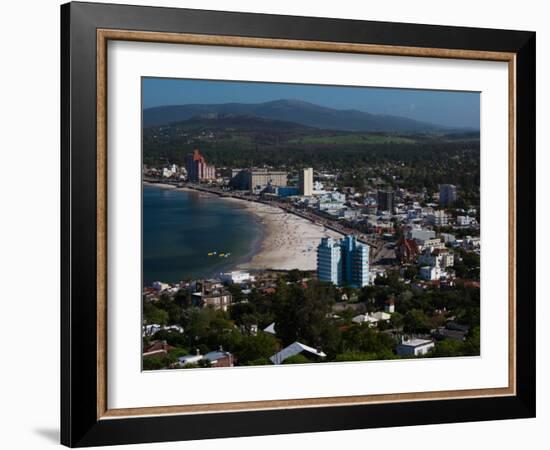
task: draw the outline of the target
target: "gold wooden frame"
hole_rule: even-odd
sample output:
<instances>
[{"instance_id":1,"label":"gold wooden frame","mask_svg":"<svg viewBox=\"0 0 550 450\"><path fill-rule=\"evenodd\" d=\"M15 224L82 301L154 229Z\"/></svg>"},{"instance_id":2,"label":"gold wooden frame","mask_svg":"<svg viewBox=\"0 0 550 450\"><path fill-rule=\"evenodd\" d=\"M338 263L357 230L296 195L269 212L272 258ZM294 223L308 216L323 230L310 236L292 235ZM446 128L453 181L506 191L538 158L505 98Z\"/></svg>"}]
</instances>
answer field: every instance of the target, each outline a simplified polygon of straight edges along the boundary
<instances>
[{"instance_id":1,"label":"gold wooden frame","mask_svg":"<svg viewBox=\"0 0 550 450\"><path fill-rule=\"evenodd\" d=\"M397 46L258 38L227 36L150 32L106 29L97 29L97 312L97 420L134 416L227 412L249 410L280 409L414 401L505 396L516 395L516 194L515 176L516 146L515 142L516 116L516 53ZM349 53L376 54L398 56L483 60L507 62L509 75L509 144L508 148L509 168L509 269L508 303L509 313L509 354L508 387L498 388L355 396L275 400L174 406L109 409L107 403L107 366L106 362L107 340L107 190L107 46L108 40L113 40L241 47Z\"/></svg>"}]
</instances>

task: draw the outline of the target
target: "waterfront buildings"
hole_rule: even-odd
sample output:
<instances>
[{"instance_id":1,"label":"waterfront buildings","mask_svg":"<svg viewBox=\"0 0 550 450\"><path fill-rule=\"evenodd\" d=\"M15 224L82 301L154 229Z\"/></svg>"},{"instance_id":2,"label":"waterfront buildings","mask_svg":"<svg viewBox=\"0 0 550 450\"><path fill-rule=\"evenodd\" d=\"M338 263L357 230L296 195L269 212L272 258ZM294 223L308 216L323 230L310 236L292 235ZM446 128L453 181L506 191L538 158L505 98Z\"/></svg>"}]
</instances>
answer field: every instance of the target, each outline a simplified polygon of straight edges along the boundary
<instances>
[{"instance_id":1,"label":"waterfront buildings","mask_svg":"<svg viewBox=\"0 0 550 450\"><path fill-rule=\"evenodd\" d=\"M287 173L283 171L276 171L265 169L244 169L234 172L231 181L231 185L234 189L254 191L262 189L269 185L275 187L283 187L287 186Z\"/></svg>"},{"instance_id":2,"label":"waterfront buildings","mask_svg":"<svg viewBox=\"0 0 550 450\"><path fill-rule=\"evenodd\" d=\"M233 271L229 272L220 274L220 279L224 282L230 284L241 284L246 282L250 282L254 281L254 277L248 272L242 271Z\"/></svg>"},{"instance_id":3,"label":"waterfront buildings","mask_svg":"<svg viewBox=\"0 0 550 450\"><path fill-rule=\"evenodd\" d=\"M278 187L277 190L277 196L283 198L291 197L300 195L300 191L298 187L292 186L288 186L284 187Z\"/></svg>"},{"instance_id":4,"label":"waterfront buildings","mask_svg":"<svg viewBox=\"0 0 550 450\"><path fill-rule=\"evenodd\" d=\"M443 207L450 206L456 202L457 198L457 193L456 186L451 184L441 184L440 187L439 204Z\"/></svg>"},{"instance_id":5,"label":"waterfront buildings","mask_svg":"<svg viewBox=\"0 0 550 450\"><path fill-rule=\"evenodd\" d=\"M299 181L300 195L307 196L311 196L313 193L313 168L305 168L299 171Z\"/></svg>"},{"instance_id":6,"label":"waterfront buildings","mask_svg":"<svg viewBox=\"0 0 550 450\"><path fill-rule=\"evenodd\" d=\"M214 309L226 311L232 302L232 294L226 289L221 281L215 280L204 280L196 283L195 288L195 292L192 293L192 300L194 305L200 307L210 307Z\"/></svg>"},{"instance_id":7,"label":"waterfront buildings","mask_svg":"<svg viewBox=\"0 0 550 450\"><path fill-rule=\"evenodd\" d=\"M215 173L215 167L212 165L208 165L203 155L201 155L199 150L195 150L191 153L185 157L185 162L187 173L188 181L193 182L198 182L214 180L216 178Z\"/></svg>"},{"instance_id":8,"label":"waterfront buildings","mask_svg":"<svg viewBox=\"0 0 550 450\"><path fill-rule=\"evenodd\" d=\"M317 256L318 278L322 281L328 281L338 286L343 285L347 285L355 287L362 287L369 284L369 253L370 247L365 244L358 243L354 236L346 236L343 240L336 241L332 238L323 238L317 249Z\"/></svg>"},{"instance_id":9,"label":"waterfront buildings","mask_svg":"<svg viewBox=\"0 0 550 450\"><path fill-rule=\"evenodd\" d=\"M318 208L321 211L338 210L344 207L345 199L346 201L345 195L337 191L333 191L328 193L321 195L319 199Z\"/></svg>"},{"instance_id":10,"label":"waterfront buildings","mask_svg":"<svg viewBox=\"0 0 550 450\"><path fill-rule=\"evenodd\" d=\"M388 212L392 213L394 206L394 192L391 190L378 190L377 194L378 212Z\"/></svg>"},{"instance_id":11,"label":"waterfront buildings","mask_svg":"<svg viewBox=\"0 0 550 450\"><path fill-rule=\"evenodd\" d=\"M338 286L342 284L342 253L340 245L332 238L328 237L322 239L317 251L317 268L319 280L330 282Z\"/></svg>"}]
</instances>

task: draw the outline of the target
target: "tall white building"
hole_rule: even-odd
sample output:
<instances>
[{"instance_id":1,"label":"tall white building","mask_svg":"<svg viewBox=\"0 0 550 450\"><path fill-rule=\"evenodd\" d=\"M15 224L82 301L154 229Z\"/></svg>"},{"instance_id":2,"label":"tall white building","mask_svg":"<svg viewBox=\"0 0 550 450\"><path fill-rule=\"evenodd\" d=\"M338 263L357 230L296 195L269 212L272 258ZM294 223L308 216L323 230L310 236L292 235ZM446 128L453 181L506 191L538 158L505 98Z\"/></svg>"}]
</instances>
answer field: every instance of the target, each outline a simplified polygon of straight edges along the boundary
<instances>
[{"instance_id":1,"label":"tall white building","mask_svg":"<svg viewBox=\"0 0 550 450\"><path fill-rule=\"evenodd\" d=\"M309 196L313 195L313 168L303 168L299 173L299 182L300 194L304 196Z\"/></svg>"}]
</instances>

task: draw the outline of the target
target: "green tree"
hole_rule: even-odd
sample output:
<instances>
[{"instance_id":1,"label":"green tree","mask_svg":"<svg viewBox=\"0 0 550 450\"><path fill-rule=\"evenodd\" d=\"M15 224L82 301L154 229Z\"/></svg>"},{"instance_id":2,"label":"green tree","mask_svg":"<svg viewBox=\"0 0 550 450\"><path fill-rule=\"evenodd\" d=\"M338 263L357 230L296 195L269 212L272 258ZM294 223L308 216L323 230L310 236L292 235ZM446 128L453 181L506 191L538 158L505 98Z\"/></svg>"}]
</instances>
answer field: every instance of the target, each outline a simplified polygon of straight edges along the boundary
<instances>
[{"instance_id":1,"label":"green tree","mask_svg":"<svg viewBox=\"0 0 550 450\"><path fill-rule=\"evenodd\" d=\"M265 359L276 353L277 349L277 341L275 337L266 333L261 332L254 336L243 336L234 349L239 365L243 364L245 365L252 361L260 359Z\"/></svg>"},{"instance_id":2,"label":"green tree","mask_svg":"<svg viewBox=\"0 0 550 450\"><path fill-rule=\"evenodd\" d=\"M143 317L144 321L148 324L157 324L164 325L168 324L169 316L167 312L162 309L158 308L149 301L145 301L143 304Z\"/></svg>"},{"instance_id":3,"label":"green tree","mask_svg":"<svg viewBox=\"0 0 550 450\"><path fill-rule=\"evenodd\" d=\"M422 310L414 309L407 312L404 317L403 323L404 331L408 333L426 333L430 331L428 323L428 318Z\"/></svg>"},{"instance_id":4,"label":"green tree","mask_svg":"<svg viewBox=\"0 0 550 450\"><path fill-rule=\"evenodd\" d=\"M464 356L464 344L462 341L450 339L446 339L437 343L434 349L430 352L430 356L437 357L447 357Z\"/></svg>"},{"instance_id":5,"label":"green tree","mask_svg":"<svg viewBox=\"0 0 550 450\"><path fill-rule=\"evenodd\" d=\"M318 348L323 345L322 337L332 325L329 319L334 301L333 288L324 283L310 282L307 289L295 284L289 286L284 283L279 283L275 299L275 321L277 325L277 334L282 340L285 346L297 341Z\"/></svg>"}]
</instances>

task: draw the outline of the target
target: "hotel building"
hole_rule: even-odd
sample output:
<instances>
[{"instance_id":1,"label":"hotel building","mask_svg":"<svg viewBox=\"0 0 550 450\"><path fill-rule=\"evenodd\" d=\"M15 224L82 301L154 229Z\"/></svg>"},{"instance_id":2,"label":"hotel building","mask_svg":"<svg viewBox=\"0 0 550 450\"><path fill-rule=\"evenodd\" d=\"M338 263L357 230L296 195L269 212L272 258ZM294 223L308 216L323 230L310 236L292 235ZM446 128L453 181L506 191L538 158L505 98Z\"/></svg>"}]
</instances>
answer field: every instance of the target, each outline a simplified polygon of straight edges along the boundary
<instances>
[{"instance_id":1,"label":"hotel building","mask_svg":"<svg viewBox=\"0 0 550 450\"><path fill-rule=\"evenodd\" d=\"M194 150L193 153L189 154L185 157L185 163L188 177L188 181L194 182L198 182L211 180L215 180L215 166L207 164L205 158L200 154L199 150Z\"/></svg>"},{"instance_id":2,"label":"hotel building","mask_svg":"<svg viewBox=\"0 0 550 450\"><path fill-rule=\"evenodd\" d=\"M354 236L346 236L343 240L336 241L332 238L323 238L317 249L317 258L318 276L319 280L331 282L337 286L346 285L354 287L362 287L369 284L369 246L364 244L358 243Z\"/></svg>"},{"instance_id":3,"label":"hotel building","mask_svg":"<svg viewBox=\"0 0 550 450\"><path fill-rule=\"evenodd\" d=\"M234 172L231 181L231 185L234 189L243 190L248 190L252 191L263 188L269 185L276 187L287 187L287 173L282 171L272 171L265 169L243 169Z\"/></svg>"},{"instance_id":4,"label":"hotel building","mask_svg":"<svg viewBox=\"0 0 550 450\"><path fill-rule=\"evenodd\" d=\"M313 168L306 168L299 171L299 181L300 195L305 196L309 196L313 195Z\"/></svg>"}]
</instances>

